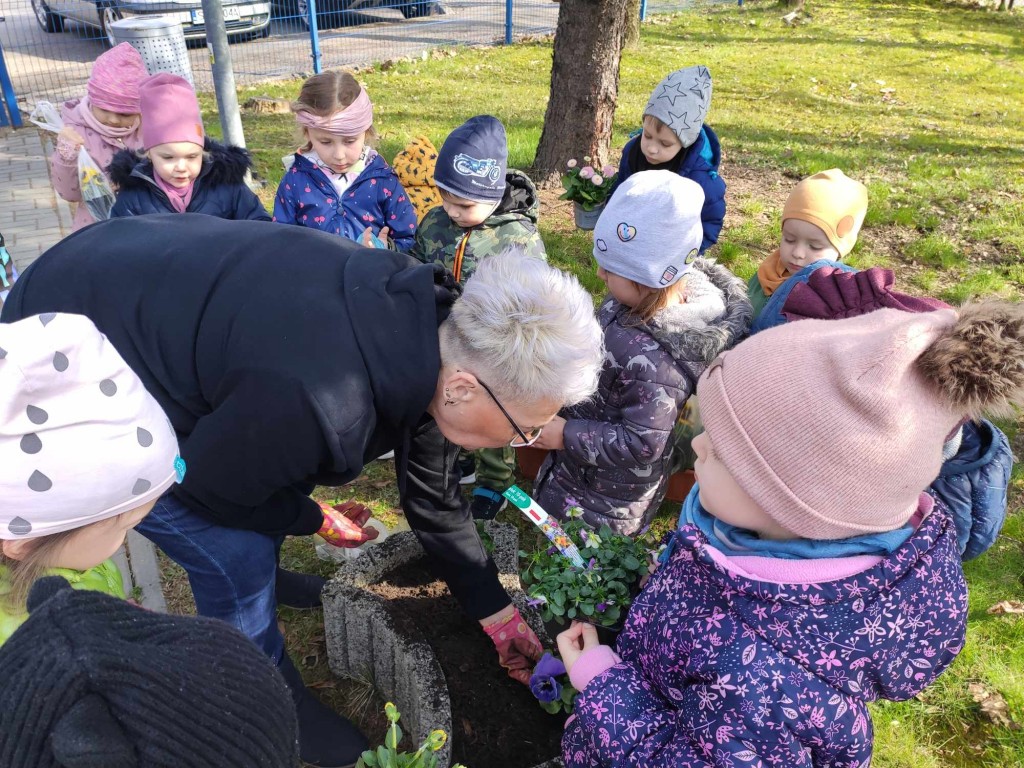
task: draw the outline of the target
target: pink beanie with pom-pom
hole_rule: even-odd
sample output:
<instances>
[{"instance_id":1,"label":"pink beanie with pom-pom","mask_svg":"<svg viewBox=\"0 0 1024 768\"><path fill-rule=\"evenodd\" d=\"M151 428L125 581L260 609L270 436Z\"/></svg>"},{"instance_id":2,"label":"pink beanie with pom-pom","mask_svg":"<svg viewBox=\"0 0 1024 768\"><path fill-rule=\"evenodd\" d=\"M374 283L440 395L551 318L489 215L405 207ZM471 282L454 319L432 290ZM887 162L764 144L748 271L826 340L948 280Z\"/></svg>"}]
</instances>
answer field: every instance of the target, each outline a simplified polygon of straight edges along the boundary
<instances>
[{"instance_id":1,"label":"pink beanie with pom-pom","mask_svg":"<svg viewBox=\"0 0 1024 768\"><path fill-rule=\"evenodd\" d=\"M805 320L762 331L719 357L700 378L697 392L702 420L717 456L740 486L775 522L802 538L827 540L892 530L906 523L918 508L919 495L939 475L945 438L962 419L988 413L1008 413L1024 399L1024 306L996 301L964 306L958 313L949 309L915 314L884 308L859 317L840 320Z\"/></svg>"}]
</instances>

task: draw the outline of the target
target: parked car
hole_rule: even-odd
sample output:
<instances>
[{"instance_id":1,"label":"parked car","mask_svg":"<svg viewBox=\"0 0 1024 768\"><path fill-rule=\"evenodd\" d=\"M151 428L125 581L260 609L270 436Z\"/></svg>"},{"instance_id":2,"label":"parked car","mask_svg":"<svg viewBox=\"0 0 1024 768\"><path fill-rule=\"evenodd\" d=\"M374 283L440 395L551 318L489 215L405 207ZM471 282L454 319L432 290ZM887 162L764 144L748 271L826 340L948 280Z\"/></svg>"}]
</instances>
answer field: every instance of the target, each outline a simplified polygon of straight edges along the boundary
<instances>
[{"instance_id":1,"label":"parked car","mask_svg":"<svg viewBox=\"0 0 1024 768\"><path fill-rule=\"evenodd\" d=\"M46 32L54 33L63 31L66 20L88 25L98 30L98 35L111 44L115 43L108 30L108 24L119 19L135 16L160 16L180 21L187 40L205 40L205 27L201 0L30 0L37 22ZM225 22L229 36L267 36L270 32L271 4L269 0L223 0Z\"/></svg>"},{"instance_id":2,"label":"parked car","mask_svg":"<svg viewBox=\"0 0 1024 768\"><path fill-rule=\"evenodd\" d=\"M433 14L442 14L446 12L437 0L315 0L316 6L318 27L325 28L364 23L358 14L377 8L394 8L400 11L406 19L416 18ZM305 26L309 25L309 0L273 0L276 18L283 19L297 17Z\"/></svg>"}]
</instances>

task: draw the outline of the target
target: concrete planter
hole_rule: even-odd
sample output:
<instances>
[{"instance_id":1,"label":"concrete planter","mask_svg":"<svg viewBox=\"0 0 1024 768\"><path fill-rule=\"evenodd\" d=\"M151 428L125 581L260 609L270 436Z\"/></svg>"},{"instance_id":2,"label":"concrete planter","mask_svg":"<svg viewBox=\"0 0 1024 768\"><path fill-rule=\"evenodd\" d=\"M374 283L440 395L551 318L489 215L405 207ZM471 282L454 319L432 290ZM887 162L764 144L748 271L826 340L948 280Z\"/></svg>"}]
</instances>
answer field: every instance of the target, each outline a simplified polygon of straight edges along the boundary
<instances>
[{"instance_id":1,"label":"concrete planter","mask_svg":"<svg viewBox=\"0 0 1024 768\"><path fill-rule=\"evenodd\" d=\"M338 676L370 678L385 698L395 703L402 715L402 727L417 745L435 728L453 733L450 699L444 675L430 645L419 632L398 630L388 611L386 601L366 589L400 566L424 556L424 551L413 533L409 531L395 534L357 559L343 565L325 588L323 595L325 635L329 666ZM498 568L500 580L526 619L550 648L551 641L544 632L538 613L528 606L518 576L518 531L510 524L490 523L487 528L494 542L493 558ZM450 765L450 745L438 753L440 766ZM543 764L536 768L559 768L562 764L560 758Z\"/></svg>"}]
</instances>

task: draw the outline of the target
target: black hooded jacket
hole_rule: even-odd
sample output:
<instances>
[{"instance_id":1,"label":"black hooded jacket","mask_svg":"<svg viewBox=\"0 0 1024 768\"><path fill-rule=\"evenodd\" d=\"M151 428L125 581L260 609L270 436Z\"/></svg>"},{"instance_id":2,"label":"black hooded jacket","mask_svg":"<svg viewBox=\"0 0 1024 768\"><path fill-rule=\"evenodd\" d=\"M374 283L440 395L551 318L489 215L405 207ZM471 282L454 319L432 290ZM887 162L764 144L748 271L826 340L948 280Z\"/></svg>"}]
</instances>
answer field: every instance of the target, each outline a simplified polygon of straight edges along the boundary
<instances>
[{"instance_id":1,"label":"black hooded jacket","mask_svg":"<svg viewBox=\"0 0 1024 768\"><path fill-rule=\"evenodd\" d=\"M245 178L252 165L251 157L247 149L222 144L207 138L204 147L205 156L199 176L195 180L192 197L186 209L186 213L201 213L227 219L272 220L259 199L246 185ZM166 193L156 184L152 162L130 150L121 150L114 156L108 169L109 176L118 189L116 202L111 212L111 218L149 214L174 212Z\"/></svg>"},{"instance_id":2,"label":"black hooded jacket","mask_svg":"<svg viewBox=\"0 0 1024 768\"><path fill-rule=\"evenodd\" d=\"M405 254L364 248L348 240L311 229L185 214L110 219L80 230L51 248L22 275L3 308L2 321L9 322L51 310L87 315L109 339L166 412L177 433L187 472L176 492L190 508L218 524L276 534L313 534L321 525L320 507L308 497L313 484L340 485L358 477L365 461L396 448L404 511L439 571L469 614L479 619L502 609L509 601L483 548L453 472L458 448L447 443L425 410L435 391L440 364L437 327L447 316L459 288L442 266L420 264Z\"/></svg>"}]
</instances>

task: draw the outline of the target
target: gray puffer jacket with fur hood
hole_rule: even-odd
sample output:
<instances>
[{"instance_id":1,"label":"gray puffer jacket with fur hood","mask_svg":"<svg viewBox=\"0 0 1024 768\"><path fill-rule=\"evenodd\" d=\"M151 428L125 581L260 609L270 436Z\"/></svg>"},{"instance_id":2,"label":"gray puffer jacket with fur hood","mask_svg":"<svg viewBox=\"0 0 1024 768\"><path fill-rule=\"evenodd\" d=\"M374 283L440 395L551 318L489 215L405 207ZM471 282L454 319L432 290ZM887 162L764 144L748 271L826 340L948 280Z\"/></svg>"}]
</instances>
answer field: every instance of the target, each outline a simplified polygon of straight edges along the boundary
<instances>
[{"instance_id":1,"label":"gray puffer jacket with fur hood","mask_svg":"<svg viewBox=\"0 0 1024 768\"><path fill-rule=\"evenodd\" d=\"M615 531L634 535L650 522L665 494L672 454L671 433L685 402L695 390L698 378L715 358L747 336L753 314L744 283L723 266L698 258L692 268L696 273L688 287L688 302L663 309L652 321L641 325L630 319L628 308L609 297L597 313L604 332L605 362L594 398L560 413L566 420L564 449L550 454L539 471L535 497L548 513L563 519L566 507L577 502L585 512L584 518L595 527L607 522Z\"/></svg>"}]
</instances>

